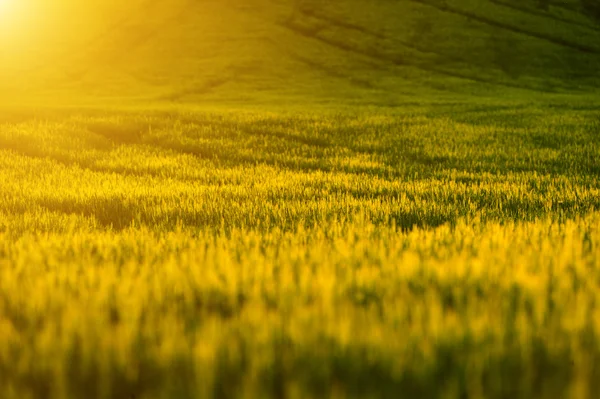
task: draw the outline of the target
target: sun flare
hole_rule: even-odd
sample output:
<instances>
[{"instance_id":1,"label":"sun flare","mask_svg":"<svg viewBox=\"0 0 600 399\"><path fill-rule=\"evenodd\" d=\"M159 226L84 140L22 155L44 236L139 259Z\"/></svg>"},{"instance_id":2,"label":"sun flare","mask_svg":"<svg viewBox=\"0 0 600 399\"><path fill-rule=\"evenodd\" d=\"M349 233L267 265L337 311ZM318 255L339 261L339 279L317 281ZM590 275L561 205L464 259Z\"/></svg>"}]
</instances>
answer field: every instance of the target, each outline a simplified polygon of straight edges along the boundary
<instances>
[{"instance_id":1,"label":"sun flare","mask_svg":"<svg viewBox=\"0 0 600 399\"><path fill-rule=\"evenodd\" d=\"M12 7L16 2L15 0L0 0L0 18L3 19L5 15L9 12Z\"/></svg>"},{"instance_id":2,"label":"sun flare","mask_svg":"<svg viewBox=\"0 0 600 399\"><path fill-rule=\"evenodd\" d=\"M16 15L19 7L20 0L0 0L0 30L6 31L9 27L15 23Z\"/></svg>"}]
</instances>

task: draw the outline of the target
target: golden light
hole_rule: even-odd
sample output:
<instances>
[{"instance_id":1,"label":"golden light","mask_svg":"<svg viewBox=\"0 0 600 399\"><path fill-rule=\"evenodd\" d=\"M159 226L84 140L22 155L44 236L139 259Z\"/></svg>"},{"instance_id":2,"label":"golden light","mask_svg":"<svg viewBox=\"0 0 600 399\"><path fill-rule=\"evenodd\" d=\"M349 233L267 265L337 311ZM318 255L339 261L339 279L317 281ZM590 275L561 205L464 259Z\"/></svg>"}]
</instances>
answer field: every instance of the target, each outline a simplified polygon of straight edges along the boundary
<instances>
[{"instance_id":1,"label":"golden light","mask_svg":"<svg viewBox=\"0 0 600 399\"><path fill-rule=\"evenodd\" d=\"M6 9L10 6L11 2L10 0L0 0L0 12L3 13L4 13L5 9Z\"/></svg>"},{"instance_id":2,"label":"golden light","mask_svg":"<svg viewBox=\"0 0 600 399\"><path fill-rule=\"evenodd\" d=\"M5 25L10 24L12 19L19 18L22 10L29 2L25 0L0 0L0 24Z\"/></svg>"},{"instance_id":3,"label":"golden light","mask_svg":"<svg viewBox=\"0 0 600 399\"><path fill-rule=\"evenodd\" d=\"M4 24L5 22L9 17L9 13L11 8L14 4L16 0L0 0L0 24Z\"/></svg>"},{"instance_id":4,"label":"golden light","mask_svg":"<svg viewBox=\"0 0 600 399\"><path fill-rule=\"evenodd\" d=\"M0 97L9 97L10 90L27 91L44 90L46 86L72 84L68 79L80 71L90 70L106 61L101 56L107 52L119 50L120 40L111 36L112 27L117 26L119 21L143 9L144 0L132 0L125 2L118 0L86 1L77 0L0 0ZM95 45L101 47L100 51L95 51ZM96 38L108 38L104 42ZM100 54L97 59L94 54Z\"/></svg>"},{"instance_id":5,"label":"golden light","mask_svg":"<svg viewBox=\"0 0 600 399\"><path fill-rule=\"evenodd\" d=\"M0 0L0 91L6 91L12 87L26 87L32 85L32 79L47 64L46 57L49 48L48 44L57 30L49 26L50 18L54 16L49 12L57 1L63 0L48 1L42 0Z\"/></svg>"},{"instance_id":6,"label":"golden light","mask_svg":"<svg viewBox=\"0 0 600 399\"><path fill-rule=\"evenodd\" d=\"M24 22L24 17L26 17L26 11L29 7L29 1L23 0L0 0L0 33L2 36L0 39L4 41L8 40L7 35L12 36Z\"/></svg>"},{"instance_id":7,"label":"golden light","mask_svg":"<svg viewBox=\"0 0 600 399\"><path fill-rule=\"evenodd\" d=\"M5 62L16 61L24 56L41 60L45 54L49 53L61 45L59 38L67 36L78 37L78 32L70 29L73 23L78 20L77 16L66 12L73 0L0 0L0 50Z\"/></svg>"}]
</instances>

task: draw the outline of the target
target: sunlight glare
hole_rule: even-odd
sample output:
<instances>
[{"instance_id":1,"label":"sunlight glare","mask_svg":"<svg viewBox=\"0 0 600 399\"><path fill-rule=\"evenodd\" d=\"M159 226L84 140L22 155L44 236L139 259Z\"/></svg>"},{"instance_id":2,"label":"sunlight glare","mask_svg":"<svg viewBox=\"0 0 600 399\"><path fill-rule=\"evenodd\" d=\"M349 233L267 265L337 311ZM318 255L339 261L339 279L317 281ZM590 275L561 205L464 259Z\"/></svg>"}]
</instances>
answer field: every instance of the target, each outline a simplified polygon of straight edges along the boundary
<instances>
[{"instance_id":1,"label":"sunlight glare","mask_svg":"<svg viewBox=\"0 0 600 399\"><path fill-rule=\"evenodd\" d=\"M19 7L19 5L22 2L18 0L0 0L0 30L6 30L9 26L14 24L17 17L18 9L23 7Z\"/></svg>"},{"instance_id":2,"label":"sunlight glare","mask_svg":"<svg viewBox=\"0 0 600 399\"><path fill-rule=\"evenodd\" d=\"M11 1L12 0L0 0L0 19L5 14L6 10L10 7Z\"/></svg>"}]
</instances>

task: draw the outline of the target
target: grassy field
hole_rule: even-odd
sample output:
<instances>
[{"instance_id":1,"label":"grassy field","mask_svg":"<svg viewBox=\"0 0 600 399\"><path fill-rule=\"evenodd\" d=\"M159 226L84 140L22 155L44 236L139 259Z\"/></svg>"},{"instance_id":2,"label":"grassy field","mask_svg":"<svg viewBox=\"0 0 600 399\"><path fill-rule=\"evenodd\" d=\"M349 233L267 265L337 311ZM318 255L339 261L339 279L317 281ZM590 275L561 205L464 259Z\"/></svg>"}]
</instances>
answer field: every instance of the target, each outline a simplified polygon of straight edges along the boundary
<instances>
[{"instance_id":1,"label":"grassy field","mask_svg":"<svg viewBox=\"0 0 600 399\"><path fill-rule=\"evenodd\" d=\"M581 9L581 0L371 0L333 0L326 2L310 0L147 0L82 2L78 0L22 0L26 3L39 3L36 12L21 12L21 18L4 28L0 13L0 102L14 103L16 98L70 106L82 103L140 103L173 102L177 103L278 104L345 103L391 105L428 98L455 100L457 95L478 98L500 96L511 98L538 98L552 94L568 93L595 94L600 86L600 24ZM540 10L539 3L549 3L547 10Z\"/></svg>"},{"instance_id":2,"label":"grassy field","mask_svg":"<svg viewBox=\"0 0 600 399\"><path fill-rule=\"evenodd\" d=\"M485 106L464 104L308 111L212 110L4 110L0 130L0 398L292 398L321 397L526 398L594 398L600 379L600 120L597 111L583 107L489 104Z\"/></svg>"},{"instance_id":3,"label":"grassy field","mask_svg":"<svg viewBox=\"0 0 600 399\"><path fill-rule=\"evenodd\" d=\"M130 1L0 0L0 399L385 398L464 399L595 399L600 391L600 17L594 0L136 0Z\"/></svg>"}]
</instances>

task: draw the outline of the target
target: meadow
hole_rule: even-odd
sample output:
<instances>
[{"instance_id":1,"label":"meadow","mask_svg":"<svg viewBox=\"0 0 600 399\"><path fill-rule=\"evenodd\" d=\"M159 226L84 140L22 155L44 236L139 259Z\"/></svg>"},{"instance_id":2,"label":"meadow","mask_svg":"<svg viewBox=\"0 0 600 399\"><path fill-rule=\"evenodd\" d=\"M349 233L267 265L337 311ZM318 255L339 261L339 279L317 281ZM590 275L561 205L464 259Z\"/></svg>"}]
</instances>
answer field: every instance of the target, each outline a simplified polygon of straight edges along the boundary
<instances>
[{"instance_id":1,"label":"meadow","mask_svg":"<svg viewBox=\"0 0 600 399\"><path fill-rule=\"evenodd\" d=\"M45 398L392 398L594 398L600 388L600 121L593 101L542 102L481 101L476 102L408 103L400 107L263 107L230 108L172 107L142 109L50 108L4 108L0 117L0 397L8 399Z\"/></svg>"},{"instance_id":2,"label":"meadow","mask_svg":"<svg viewBox=\"0 0 600 399\"><path fill-rule=\"evenodd\" d=\"M302 399L306 398L541 399L595 399L600 391L600 12L596 0L119 0L0 0L0 399Z\"/></svg>"}]
</instances>

